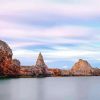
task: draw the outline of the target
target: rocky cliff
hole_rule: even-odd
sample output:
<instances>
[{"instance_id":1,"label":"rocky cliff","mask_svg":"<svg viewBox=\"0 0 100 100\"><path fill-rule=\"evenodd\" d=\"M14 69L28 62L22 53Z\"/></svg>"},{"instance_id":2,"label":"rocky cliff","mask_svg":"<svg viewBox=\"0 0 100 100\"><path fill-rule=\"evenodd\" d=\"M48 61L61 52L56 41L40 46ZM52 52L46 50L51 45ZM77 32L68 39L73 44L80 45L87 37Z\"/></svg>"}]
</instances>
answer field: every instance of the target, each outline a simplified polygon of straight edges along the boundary
<instances>
[{"instance_id":1,"label":"rocky cliff","mask_svg":"<svg viewBox=\"0 0 100 100\"><path fill-rule=\"evenodd\" d=\"M0 40L0 76L14 77L23 76L41 77L52 76L72 76L70 75L77 76L86 76L95 75L100 76L100 69L98 68L92 68L92 66L85 60L79 59L79 61L75 63L73 67L72 66L71 70L67 70L57 69L58 68L54 69L48 69L48 67L45 63L43 57L41 53L39 53L36 63L34 66L26 66L20 67L20 61L16 59L12 59L13 54L12 51L9 46L6 42Z\"/></svg>"},{"instance_id":2,"label":"rocky cliff","mask_svg":"<svg viewBox=\"0 0 100 100\"><path fill-rule=\"evenodd\" d=\"M12 76L12 77L17 75L19 70L20 70L18 65L18 70L17 68L17 64L16 66L15 61L12 60L12 55L13 55L12 51L8 45L7 46L7 42L6 44L5 42L0 40L0 76ZM15 68L16 68L16 69L15 70Z\"/></svg>"},{"instance_id":3,"label":"rocky cliff","mask_svg":"<svg viewBox=\"0 0 100 100\"><path fill-rule=\"evenodd\" d=\"M79 59L79 61L75 63L76 64L72 67L71 72L72 75L79 75L77 76L84 75L82 76L86 75L84 76L92 75L93 71L93 69L91 65L85 60Z\"/></svg>"}]
</instances>

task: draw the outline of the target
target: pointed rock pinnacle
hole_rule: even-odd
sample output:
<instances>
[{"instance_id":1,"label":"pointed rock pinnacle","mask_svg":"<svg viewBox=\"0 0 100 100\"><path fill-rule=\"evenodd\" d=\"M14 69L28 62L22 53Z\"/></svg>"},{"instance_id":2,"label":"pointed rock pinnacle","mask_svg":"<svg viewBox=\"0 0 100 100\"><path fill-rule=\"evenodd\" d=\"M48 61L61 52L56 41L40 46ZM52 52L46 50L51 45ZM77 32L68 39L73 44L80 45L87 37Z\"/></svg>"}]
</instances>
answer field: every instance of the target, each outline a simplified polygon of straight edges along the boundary
<instances>
[{"instance_id":1,"label":"pointed rock pinnacle","mask_svg":"<svg viewBox=\"0 0 100 100\"><path fill-rule=\"evenodd\" d=\"M41 53L42 52L40 52L36 62L36 66L38 66L43 67L45 64L43 57Z\"/></svg>"}]
</instances>

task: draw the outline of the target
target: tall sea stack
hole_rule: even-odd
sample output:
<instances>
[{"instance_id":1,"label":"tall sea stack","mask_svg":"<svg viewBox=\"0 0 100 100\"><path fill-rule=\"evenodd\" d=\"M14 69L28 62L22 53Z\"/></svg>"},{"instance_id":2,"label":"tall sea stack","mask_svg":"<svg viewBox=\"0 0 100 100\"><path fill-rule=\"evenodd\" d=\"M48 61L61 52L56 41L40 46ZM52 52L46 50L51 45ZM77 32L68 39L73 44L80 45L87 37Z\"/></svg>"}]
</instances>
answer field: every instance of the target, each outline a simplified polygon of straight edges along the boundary
<instances>
[{"instance_id":1,"label":"tall sea stack","mask_svg":"<svg viewBox=\"0 0 100 100\"><path fill-rule=\"evenodd\" d=\"M40 52L37 59L36 64L33 69L33 72L37 78L38 77L40 76L41 77L45 76L49 76L50 74L48 70L48 68L44 61L43 57L41 53L42 52Z\"/></svg>"},{"instance_id":2,"label":"tall sea stack","mask_svg":"<svg viewBox=\"0 0 100 100\"><path fill-rule=\"evenodd\" d=\"M42 55L41 52L40 52L37 59L36 64L35 66L40 67L47 67L47 65L45 63Z\"/></svg>"}]
</instances>

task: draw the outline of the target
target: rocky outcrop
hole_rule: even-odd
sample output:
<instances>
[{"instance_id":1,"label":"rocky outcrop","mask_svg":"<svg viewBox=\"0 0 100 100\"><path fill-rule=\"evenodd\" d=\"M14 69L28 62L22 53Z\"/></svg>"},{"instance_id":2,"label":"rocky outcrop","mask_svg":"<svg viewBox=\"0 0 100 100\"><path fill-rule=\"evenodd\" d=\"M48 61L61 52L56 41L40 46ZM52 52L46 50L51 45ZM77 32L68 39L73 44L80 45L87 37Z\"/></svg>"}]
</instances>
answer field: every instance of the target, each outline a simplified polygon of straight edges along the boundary
<instances>
[{"instance_id":1,"label":"rocky outcrop","mask_svg":"<svg viewBox=\"0 0 100 100\"><path fill-rule=\"evenodd\" d=\"M16 59L14 59L12 60L14 65L17 66L19 66L20 68L21 64L20 61Z\"/></svg>"},{"instance_id":2,"label":"rocky outcrop","mask_svg":"<svg viewBox=\"0 0 100 100\"><path fill-rule=\"evenodd\" d=\"M44 76L49 76L51 74L48 70L48 68L44 61L43 57L41 53L39 53L39 55L37 59L36 64L33 68L32 71L33 71L33 75L36 75L34 76L38 77L41 76L39 77Z\"/></svg>"},{"instance_id":3,"label":"rocky outcrop","mask_svg":"<svg viewBox=\"0 0 100 100\"><path fill-rule=\"evenodd\" d=\"M93 76L100 76L100 69L98 68L93 68Z\"/></svg>"},{"instance_id":4,"label":"rocky outcrop","mask_svg":"<svg viewBox=\"0 0 100 100\"><path fill-rule=\"evenodd\" d=\"M52 73L52 76L57 77L58 76L62 76L61 73L61 69L53 68L48 70Z\"/></svg>"},{"instance_id":5,"label":"rocky outcrop","mask_svg":"<svg viewBox=\"0 0 100 100\"><path fill-rule=\"evenodd\" d=\"M75 63L75 64L72 68L71 70L67 70L57 69L58 68L54 69L48 69L48 67L45 63L43 57L41 53L40 52L36 62L35 66L21 66L20 68L20 61L16 59L12 59L13 54L12 51L9 46L6 42L0 40L0 77L2 76L6 77L4 76L11 77L26 76L39 77L54 76L73 76L71 75L76 76L88 76L93 75L100 76L100 69L98 68L92 68L92 66L85 60L79 59L79 61Z\"/></svg>"},{"instance_id":6,"label":"rocky outcrop","mask_svg":"<svg viewBox=\"0 0 100 100\"><path fill-rule=\"evenodd\" d=\"M16 62L12 60L11 62L12 63L6 66L4 66L4 76L12 77L16 77L20 75L19 71L20 73L20 66L19 66L15 63Z\"/></svg>"},{"instance_id":7,"label":"rocky outcrop","mask_svg":"<svg viewBox=\"0 0 100 100\"><path fill-rule=\"evenodd\" d=\"M67 70L54 68L50 69L52 68L49 68L49 72L51 72L51 75L55 77L62 76L70 76L71 74L70 70Z\"/></svg>"},{"instance_id":8,"label":"rocky outcrop","mask_svg":"<svg viewBox=\"0 0 100 100\"><path fill-rule=\"evenodd\" d=\"M20 61L16 59L14 59L12 60L11 69L14 76L20 75Z\"/></svg>"},{"instance_id":9,"label":"rocky outcrop","mask_svg":"<svg viewBox=\"0 0 100 100\"><path fill-rule=\"evenodd\" d=\"M32 73L33 66L21 66L20 71L20 76L25 76L23 77L30 76L32 77L33 75L33 71Z\"/></svg>"},{"instance_id":10,"label":"rocky outcrop","mask_svg":"<svg viewBox=\"0 0 100 100\"><path fill-rule=\"evenodd\" d=\"M71 70L71 74L74 75L82 76L80 75L84 76L87 76L92 75L93 71L93 69L91 65L85 60L79 59L80 60L76 63L75 64L72 68Z\"/></svg>"},{"instance_id":11,"label":"rocky outcrop","mask_svg":"<svg viewBox=\"0 0 100 100\"><path fill-rule=\"evenodd\" d=\"M70 76L71 74L70 70L61 70L61 76Z\"/></svg>"},{"instance_id":12,"label":"rocky outcrop","mask_svg":"<svg viewBox=\"0 0 100 100\"><path fill-rule=\"evenodd\" d=\"M40 52L37 59L36 64L35 66L38 67L47 67L47 65L45 63L42 55L41 52Z\"/></svg>"},{"instance_id":13,"label":"rocky outcrop","mask_svg":"<svg viewBox=\"0 0 100 100\"><path fill-rule=\"evenodd\" d=\"M17 64L16 66L15 61L12 60L12 55L13 55L12 51L8 45L7 46L7 42L6 44L5 42L0 40L0 76L16 76L18 71L19 71L19 67L17 71Z\"/></svg>"},{"instance_id":14,"label":"rocky outcrop","mask_svg":"<svg viewBox=\"0 0 100 100\"><path fill-rule=\"evenodd\" d=\"M4 75L8 74L7 70L8 70L11 64L12 60L12 51L8 45L4 42L0 40L0 74L1 76Z\"/></svg>"}]
</instances>

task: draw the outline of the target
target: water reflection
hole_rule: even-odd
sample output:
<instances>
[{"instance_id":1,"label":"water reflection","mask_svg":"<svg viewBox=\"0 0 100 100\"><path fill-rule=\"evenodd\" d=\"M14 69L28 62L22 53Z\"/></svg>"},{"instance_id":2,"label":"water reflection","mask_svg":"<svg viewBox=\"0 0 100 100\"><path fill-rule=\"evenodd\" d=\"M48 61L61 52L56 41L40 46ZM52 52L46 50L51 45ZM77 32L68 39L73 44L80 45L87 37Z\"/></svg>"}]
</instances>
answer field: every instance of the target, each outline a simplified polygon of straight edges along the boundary
<instances>
[{"instance_id":1,"label":"water reflection","mask_svg":"<svg viewBox=\"0 0 100 100\"><path fill-rule=\"evenodd\" d=\"M67 77L63 78L30 78L24 78L16 79L0 80L0 100L100 100L100 92L98 91L97 91L100 87L100 77Z\"/></svg>"},{"instance_id":2,"label":"water reflection","mask_svg":"<svg viewBox=\"0 0 100 100\"><path fill-rule=\"evenodd\" d=\"M45 79L40 79L42 78L38 79L37 80L37 87L36 85L37 89L37 95L36 100L45 100Z\"/></svg>"},{"instance_id":3,"label":"water reflection","mask_svg":"<svg viewBox=\"0 0 100 100\"><path fill-rule=\"evenodd\" d=\"M79 100L88 100L89 98L89 92L91 89L92 88L90 83L86 81L88 81L88 78L85 77L80 79L76 82L76 99Z\"/></svg>"}]
</instances>

